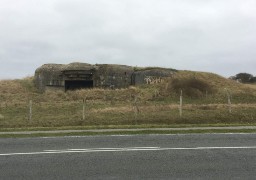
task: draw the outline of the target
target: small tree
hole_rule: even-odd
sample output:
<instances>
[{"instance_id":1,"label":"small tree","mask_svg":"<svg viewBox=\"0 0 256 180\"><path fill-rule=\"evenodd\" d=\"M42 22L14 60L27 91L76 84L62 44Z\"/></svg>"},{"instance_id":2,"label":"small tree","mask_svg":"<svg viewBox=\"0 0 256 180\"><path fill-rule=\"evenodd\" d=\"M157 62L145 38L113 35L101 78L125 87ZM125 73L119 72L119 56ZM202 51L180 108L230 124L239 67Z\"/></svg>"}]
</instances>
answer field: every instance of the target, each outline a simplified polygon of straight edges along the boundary
<instances>
[{"instance_id":1,"label":"small tree","mask_svg":"<svg viewBox=\"0 0 256 180\"><path fill-rule=\"evenodd\" d=\"M243 83L250 83L253 79L254 78L253 75L246 73L240 73L235 76L237 80L239 80Z\"/></svg>"},{"instance_id":2,"label":"small tree","mask_svg":"<svg viewBox=\"0 0 256 180\"><path fill-rule=\"evenodd\" d=\"M252 78L251 78L250 82L252 83L256 83L256 76Z\"/></svg>"}]
</instances>

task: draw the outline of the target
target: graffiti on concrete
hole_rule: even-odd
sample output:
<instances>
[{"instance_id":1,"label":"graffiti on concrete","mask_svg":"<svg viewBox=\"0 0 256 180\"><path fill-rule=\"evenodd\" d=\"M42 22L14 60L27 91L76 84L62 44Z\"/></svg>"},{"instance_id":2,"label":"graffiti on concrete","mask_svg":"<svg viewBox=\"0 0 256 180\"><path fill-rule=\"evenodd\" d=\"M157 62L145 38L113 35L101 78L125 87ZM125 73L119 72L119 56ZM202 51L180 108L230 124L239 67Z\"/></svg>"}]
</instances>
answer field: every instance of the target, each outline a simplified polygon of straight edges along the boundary
<instances>
[{"instance_id":1,"label":"graffiti on concrete","mask_svg":"<svg viewBox=\"0 0 256 180\"><path fill-rule=\"evenodd\" d=\"M144 81L145 79L146 84L157 84L162 82L164 80L160 77L150 76L145 76Z\"/></svg>"}]
</instances>

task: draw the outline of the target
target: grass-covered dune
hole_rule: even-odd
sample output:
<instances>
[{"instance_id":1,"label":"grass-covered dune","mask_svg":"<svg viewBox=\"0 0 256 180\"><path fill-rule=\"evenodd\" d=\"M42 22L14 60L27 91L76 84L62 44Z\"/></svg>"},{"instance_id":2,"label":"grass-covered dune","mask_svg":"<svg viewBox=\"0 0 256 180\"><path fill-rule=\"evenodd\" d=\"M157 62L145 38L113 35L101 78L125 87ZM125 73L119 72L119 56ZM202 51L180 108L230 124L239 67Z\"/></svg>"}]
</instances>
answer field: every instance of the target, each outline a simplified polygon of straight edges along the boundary
<instances>
[{"instance_id":1,"label":"grass-covered dune","mask_svg":"<svg viewBox=\"0 0 256 180\"><path fill-rule=\"evenodd\" d=\"M118 89L114 90L106 89L90 89L64 92L60 91L48 91L44 93L39 93L35 87L33 81L33 77L30 77L18 80L4 80L0 81L0 128L53 127L80 126L122 126L139 125L147 127L150 126L164 126L186 124L195 124L199 125L206 124L252 124L256 123L256 85L241 84L212 73L185 71L179 71L171 78L167 79L159 84L138 86L125 89ZM182 115L180 117L179 104L181 89L183 94L183 105ZM30 120L29 115L29 101L32 100L32 116ZM232 102L231 109L228 104L228 94ZM83 109L83 99L86 99L85 105Z\"/></svg>"}]
</instances>

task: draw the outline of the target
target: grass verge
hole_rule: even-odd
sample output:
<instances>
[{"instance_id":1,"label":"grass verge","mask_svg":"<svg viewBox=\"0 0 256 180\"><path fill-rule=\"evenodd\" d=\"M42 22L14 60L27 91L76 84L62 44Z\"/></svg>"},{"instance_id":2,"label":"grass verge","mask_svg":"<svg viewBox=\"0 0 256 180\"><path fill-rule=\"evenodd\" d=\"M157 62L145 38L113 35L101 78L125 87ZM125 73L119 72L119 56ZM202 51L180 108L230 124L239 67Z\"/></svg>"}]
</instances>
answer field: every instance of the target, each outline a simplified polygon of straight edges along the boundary
<instances>
[{"instance_id":1,"label":"grass verge","mask_svg":"<svg viewBox=\"0 0 256 180\"><path fill-rule=\"evenodd\" d=\"M109 135L138 135L157 134L201 134L206 133L204 134L211 133L256 133L256 129L208 129L206 130L203 129L199 130L151 130L131 131L123 131L103 132L82 132L62 133L50 133L46 134L42 133L28 134L6 134L0 135L0 138L22 138L41 137L52 137L71 136L90 136Z\"/></svg>"},{"instance_id":2,"label":"grass verge","mask_svg":"<svg viewBox=\"0 0 256 180\"><path fill-rule=\"evenodd\" d=\"M17 128L0 128L0 132L12 132L31 131L48 131L67 130L86 130L113 129L137 129L156 128L182 128L201 127L229 127L248 126L256 126L256 123L250 123L244 124L246 123L241 124L237 123L229 124L221 123L218 123L214 124L171 124L173 125L163 124L159 125L153 124L131 125L115 125L95 126L73 126L53 127L37 127Z\"/></svg>"}]
</instances>

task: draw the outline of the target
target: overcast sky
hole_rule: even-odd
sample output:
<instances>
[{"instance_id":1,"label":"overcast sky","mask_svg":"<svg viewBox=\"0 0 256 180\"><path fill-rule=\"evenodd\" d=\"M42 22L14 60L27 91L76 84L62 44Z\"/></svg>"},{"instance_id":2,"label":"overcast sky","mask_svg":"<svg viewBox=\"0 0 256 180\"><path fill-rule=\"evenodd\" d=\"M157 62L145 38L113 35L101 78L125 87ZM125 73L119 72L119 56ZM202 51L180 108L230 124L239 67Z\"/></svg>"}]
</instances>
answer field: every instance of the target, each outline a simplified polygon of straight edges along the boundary
<instances>
[{"instance_id":1,"label":"overcast sky","mask_svg":"<svg viewBox=\"0 0 256 180\"><path fill-rule=\"evenodd\" d=\"M67 63L74 62L121 64L136 66L157 66L170 68L212 72L227 77L241 72L245 72L256 75L256 0L0 0L0 79L7 79L20 78L33 75L36 68L46 63Z\"/></svg>"}]
</instances>

